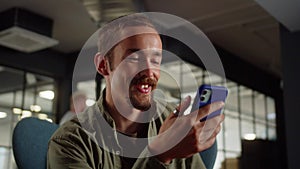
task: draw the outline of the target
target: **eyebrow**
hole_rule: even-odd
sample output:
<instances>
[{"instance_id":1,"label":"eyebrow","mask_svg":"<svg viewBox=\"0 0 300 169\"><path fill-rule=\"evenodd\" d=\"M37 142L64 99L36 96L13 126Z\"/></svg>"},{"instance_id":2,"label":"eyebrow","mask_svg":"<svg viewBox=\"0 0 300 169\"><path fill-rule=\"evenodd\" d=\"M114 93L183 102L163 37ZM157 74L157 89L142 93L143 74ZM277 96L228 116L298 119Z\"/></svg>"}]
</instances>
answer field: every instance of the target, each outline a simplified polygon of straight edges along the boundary
<instances>
[{"instance_id":1,"label":"eyebrow","mask_svg":"<svg viewBox=\"0 0 300 169\"><path fill-rule=\"evenodd\" d=\"M134 48L129 48L131 49L127 49L127 53L132 53L140 51L142 49Z\"/></svg>"},{"instance_id":2,"label":"eyebrow","mask_svg":"<svg viewBox=\"0 0 300 169\"><path fill-rule=\"evenodd\" d=\"M149 49L154 53L151 53L157 56L162 56L162 52L161 51L163 50L157 49L151 49L153 50ZM129 50L128 48L126 53L129 54L143 50L143 49L134 48L130 48Z\"/></svg>"},{"instance_id":3,"label":"eyebrow","mask_svg":"<svg viewBox=\"0 0 300 169\"><path fill-rule=\"evenodd\" d=\"M162 50L153 50L153 54L157 56L162 56Z\"/></svg>"}]
</instances>

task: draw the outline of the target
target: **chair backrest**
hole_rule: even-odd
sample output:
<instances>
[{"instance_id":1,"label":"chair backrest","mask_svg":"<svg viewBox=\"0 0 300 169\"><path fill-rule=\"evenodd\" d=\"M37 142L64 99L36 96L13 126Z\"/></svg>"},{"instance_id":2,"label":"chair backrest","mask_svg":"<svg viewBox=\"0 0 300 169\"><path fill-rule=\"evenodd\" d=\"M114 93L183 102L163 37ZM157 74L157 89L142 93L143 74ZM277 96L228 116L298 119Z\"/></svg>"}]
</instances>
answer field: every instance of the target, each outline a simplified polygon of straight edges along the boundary
<instances>
[{"instance_id":1,"label":"chair backrest","mask_svg":"<svg viewBox=\"0 0 300 169\"><path fill-rule=\"evenodd\" d=\"M46 169L48 142L50 138L55 131L59 126L59 125L43 120L33 117L28 117L30 118L25 118L18 122L14 130L12 143L13 145L13 151L16 163L19 169ZM216 159L217 153L217 142L215 142L212 147L204 151L199 153L207 169L212 169L214 165Z\"/></svg>"},{"instance_id":2,"label":"chair backrest","mask_svg":"<svg viewBox=\"0 0 300 169\"><path fill-rule=\"evenodd\" d=\"M59 125L43 120L33 117L28 117L30 118L25 118L18 122L15 128L13 133L12 146L15 159L18 168L23 169L46 169L47 152L48 148L48 142L50 138L55 131L59 126Z\"/></svg>"},{"instance_id":3,"label":"chair backrest","mask_svg":"<svg viewBox=\"0 0 300 169\"><path fill-rule=\"evenodd\" d=\"M207 169L213 169L216 159L217 155L217 141L215 141L215 142L211 147L206 150L199 153Z\"/></svg>"}]
</instances>

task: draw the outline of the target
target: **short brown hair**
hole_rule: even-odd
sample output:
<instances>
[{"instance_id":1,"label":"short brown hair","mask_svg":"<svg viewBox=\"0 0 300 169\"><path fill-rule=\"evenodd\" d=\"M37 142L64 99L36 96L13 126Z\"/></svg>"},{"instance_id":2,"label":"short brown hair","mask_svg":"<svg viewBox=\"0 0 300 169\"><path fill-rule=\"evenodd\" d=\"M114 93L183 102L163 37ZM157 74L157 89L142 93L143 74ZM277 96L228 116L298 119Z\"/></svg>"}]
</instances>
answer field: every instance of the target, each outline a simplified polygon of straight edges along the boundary
<instances>
[{"instance_id":1,"label":"short brown hair","mask_svg":"<svg viewBox=\"0 0 300 169\"><path fill-rule=\"evenodd\" d=\"M138 14L134 14L122 16L115 19L106 24L99 30L98 47L98 52L103 56L107 57L111 65L112 59L111 55L114 48L119 42L121 37L122 30L123 30L128 27L139 26L144 26L152 28L155 30L157 30L156 28L147 15L140 13L136 13Z\"/></svg>"}]
</instances>

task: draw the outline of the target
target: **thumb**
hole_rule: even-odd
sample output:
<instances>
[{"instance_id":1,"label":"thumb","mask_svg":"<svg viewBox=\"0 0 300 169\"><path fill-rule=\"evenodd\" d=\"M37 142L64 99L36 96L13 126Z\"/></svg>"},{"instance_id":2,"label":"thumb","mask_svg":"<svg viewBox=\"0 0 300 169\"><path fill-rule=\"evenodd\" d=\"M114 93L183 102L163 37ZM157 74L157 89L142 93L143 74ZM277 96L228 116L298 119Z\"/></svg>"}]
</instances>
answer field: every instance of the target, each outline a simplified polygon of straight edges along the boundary
<instances>
[{"instance_id":1,"label":"thumb","mask_svg":"<svg viewBox=\"0 0 300 169\"><path fill-rule=\"evenodd\" d=\"M186 96L188 97L184 97L186 98L177 106L173 112L175 116L179 116L184 114L183 113L189 106L191 102L191 96Z\"/></svg>"}]
</instances>

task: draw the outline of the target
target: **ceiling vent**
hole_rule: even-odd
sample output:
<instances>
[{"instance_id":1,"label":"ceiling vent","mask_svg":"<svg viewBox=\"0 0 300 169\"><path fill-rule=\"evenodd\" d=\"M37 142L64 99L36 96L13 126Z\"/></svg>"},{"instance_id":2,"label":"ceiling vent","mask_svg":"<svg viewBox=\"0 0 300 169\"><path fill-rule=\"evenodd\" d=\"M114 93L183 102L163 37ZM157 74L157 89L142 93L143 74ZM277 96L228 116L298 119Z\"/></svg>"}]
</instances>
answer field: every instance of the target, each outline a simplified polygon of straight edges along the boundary
<instances>
[{"instance_id":1,"label":"ceiling vent","mask_svg":"<svg viewBox=\"0 0 300 169\"><path fill-rule=\"evenodd\" d=\"M53 21L50 19L39 15L21 8L13 8L0 13L0 45L20 51L28 53L34 52L54 46L58 44L58 41L52 38L51 39L52 33L52 29Z\"/></svg>"}]
</instances>

